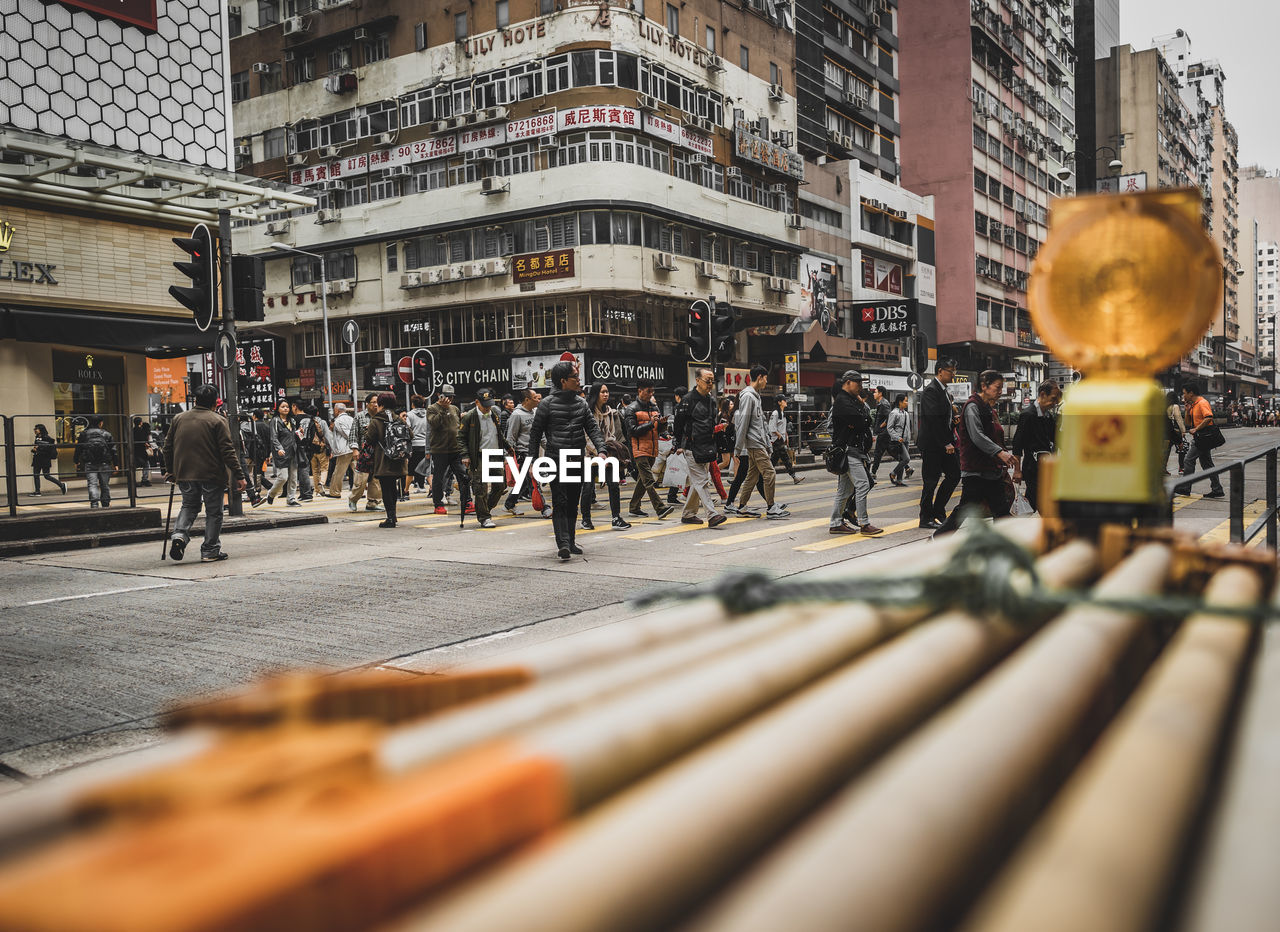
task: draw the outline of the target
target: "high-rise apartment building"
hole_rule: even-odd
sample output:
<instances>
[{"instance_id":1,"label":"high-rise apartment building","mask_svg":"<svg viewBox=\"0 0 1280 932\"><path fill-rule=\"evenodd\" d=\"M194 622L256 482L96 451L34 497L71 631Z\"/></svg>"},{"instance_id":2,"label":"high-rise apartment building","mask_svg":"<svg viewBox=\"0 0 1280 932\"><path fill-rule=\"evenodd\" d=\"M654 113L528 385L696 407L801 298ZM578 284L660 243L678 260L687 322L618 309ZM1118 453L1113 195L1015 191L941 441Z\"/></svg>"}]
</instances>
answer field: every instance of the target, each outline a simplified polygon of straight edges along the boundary
<instances>
[{"instance_id":1,"label":"high-rise apartment building","mask_svg":"<svg viewBox=\"0 0 1280 932\"><path fill-rule=\"evenodd\" d=\"M1280 285L1271 282L1277 266L1276 244L1280 241L1280 173L1266 170L1258 166L1248 166L1241 169L1239 191L1240 234L1239 247L1241 256L1255 255L1257 261L1240 263L1244 271L1240 281L1241 314L1249 317L1251 306L1256 328L1259 375L1266 384L1265 391L1270 392L1280 386L1276 370L1276 323L1277 303L1276 292Z\"/></svg>"},{"instance_id":2,"label":"high-rise apartment building","mask_svg":"<svg viewBox=\"0 0 1280 932\"><path fill-rule=\"evenodd\" d=\"M522 388L566 351L584 363L584 379L604 379L628 389L642 376L669 386L687 383L685 341L690 302L710 295L733 304L753 327L788 324L799 311L800 218L796 194L805 166L796 148L793 15L790 4L765 0L730 6L711 0L580 3L569 0L486 0L452 3L266 1L240 7L239 34L231 43L236 150L242 170L299 184L321 197L320 209L303 215L266 214L240 231L241 240L263 251L276 241L300 251L268 263L267 326L287 338L292 375L305 390L323 368L320 291L327 291L332 347L343 317L360 322L355 388L383 387L391 377L384 359L426 346L435 354L437 383L451 381L464 397L480 386Z\"/></svg>"},{"instance_id":3,"label":"high-rise apartment building","mask_svg":"<svg viewBox=\"0 0 1280 932\"><path fill-rule=\"evenodd\" d=\"M1076 190L1091 193L1096 188L1095 153L1100 145L1093 116L1096 110L1095 61L1109 56L1111 48L1119 44L1119 0L1073 0L1074 33L1078 55L1075 68L1074 83L1078 137L1074 165Z\"/></svg>"},{"instance_id":4,"label":"high-rise apartment building","mask_svg":"<svg viewBox=\"0 0 1280 932\"><path fill-rule=\"evenodd\" d=\"M1276 314L1280 300L1280 268L1276 265L1280 257L1280 246L1275 240L1258 242L1255 252L1256 312L1258 339L1257 347L1260 360L1270 360L1269 366L1264 363L1263 368L1274 369L1276 345Z\"/></svg>"},{"instance_id":5,"label":"high-rise apartment building","mask_svg":"<svg viewBox=\"0 0 1280 932\"><path fill-rule=\"evenodd\" d=\"M1076 150L1073 80L1075 57L1071 4L1057 1L1027 3L972 0L970 6L903 0L901 7L902 183L909 190L934 197L936 228L938 335L940 351L956 356L965 370L999 369L1030 385L1042 376L1044 347L1032 329L1026 302L1026 287L1031 263L1047 233L1047 212L1051 198L1072 192L1070 167ZM971 106L962 111L955 107L956 92L964 87Z\"/></svg>"}]
</instances>

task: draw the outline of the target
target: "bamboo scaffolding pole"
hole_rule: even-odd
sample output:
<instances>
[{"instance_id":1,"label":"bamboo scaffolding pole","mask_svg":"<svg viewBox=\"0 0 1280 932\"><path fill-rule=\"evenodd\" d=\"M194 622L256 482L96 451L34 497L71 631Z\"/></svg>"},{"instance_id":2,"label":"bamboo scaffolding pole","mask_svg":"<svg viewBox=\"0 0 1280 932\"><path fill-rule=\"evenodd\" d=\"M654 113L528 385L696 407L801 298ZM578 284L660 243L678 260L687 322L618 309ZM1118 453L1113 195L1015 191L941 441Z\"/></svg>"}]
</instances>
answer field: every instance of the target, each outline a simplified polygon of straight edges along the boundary
<instances>
[{"instance_id":1,"label":"bamboo scaffolding pole","mask_svg":"<svg viewBox=\"0 0 1280 932\"><path fill-rule=\"evenodd\" d=\"M1061 614L1005 663L881 761L731 889L696 928L716 930L893 930L920 929L936 922L1006 832L1009 821L1051 770L1064 745L1074 738L1129 647L1150 622L1140 615L1082 605ZM1170 552L1162 545L1146 545L1122 562L1094 590L1102 596L1132 597L1160 592L1171 566Z\"/></svg>"},{"instance_id":2,"label":"bamboo scaffolding pole","mask_svg":"<svg viewBox=\"0 0 1280 932\"><path fill-rule=\"evenodd\" d=\"M1243 619L1199 614L1186 621L1124 709L1059 796L1022 851L981 906L969 928L986 932L1075 932L1136 932L1156 927L1200 805L1206 794L1213 763L1254 631ZM1255 572L1236 566L1220 569L1207 586L1206 600L1213 605L1253 605L1262 597L1262 585ZM1218 929L1262 928L1248 925L1225 925Z\"/></svg>"},{"instance_id":3,"label":"bamboo scaffolding pole","mask_svg":"<svg viewBox=\"0 0 1280 932\"><path fill-rule=\"evenodd\" d=\"M696 753L622 794L526 857L491 873L453 898L396 925L403 932L475 932L518 927L524 932L575 932L667 928L686 907L723 880L887 745L960 689L1033 628L979 620L957 611L932 618ZM1036 569L1050 588L1086 585L1096 570L1096 550L1078 540L1040 559ZM680 830L697 824L697 832Z\"/></svg>"}]
</instances>

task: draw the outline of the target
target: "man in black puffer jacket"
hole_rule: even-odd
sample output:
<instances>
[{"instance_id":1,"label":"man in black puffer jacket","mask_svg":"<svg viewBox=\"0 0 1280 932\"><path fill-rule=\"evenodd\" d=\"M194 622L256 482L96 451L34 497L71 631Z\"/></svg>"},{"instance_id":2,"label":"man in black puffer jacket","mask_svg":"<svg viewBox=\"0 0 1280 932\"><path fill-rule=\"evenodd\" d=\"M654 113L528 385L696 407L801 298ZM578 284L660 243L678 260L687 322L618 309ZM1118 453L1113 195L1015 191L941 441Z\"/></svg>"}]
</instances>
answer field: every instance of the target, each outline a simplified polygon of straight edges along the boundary
<instances>
[{"instance_id":1,"label":"man in black puffer jacket","mask_svg":"<svg viewBox=\"0 0 1280 932\"><path fill-rule=\"evenodd\" d=\"M530 458L536 458L539 445L545 445L545 456L557 460L562 452L576 451L581 461L585 461L585 441L588 436L597 451L606 448L603 435L585 399L579 396L580 381L572 362L558 362L549 372L555 390L540 402L534 414L529 433L528 448ZM571 554L582 554L583 550L576 545L575 537L583 482L580 469L576 477L568 478L558 475L549 482L552 492L552 518L558 553L561 560L568 560Z\"/></svg>"},{"instance_id":2,"label":"man in black puffer jacket","mask_svg":"<svg viewBox=\"0 0 1280 932\"><path fill-rule=\"evenodd\" d=\"M708 515L708 527L715 528L726 521L725 515L719 512L715 504L718 500L709 472L709 464L718 458L714 430L717 418L717 405L711 393L714 382L714 373L710 368L697 369L695 389L688 393L684 406L683 416L677 418L678 431L674 441L676 454L684 453L688 472L689 492L681 520L684 524L702 524L697 515L700 503L705 505Z\"/></svg>"}]
</instances>

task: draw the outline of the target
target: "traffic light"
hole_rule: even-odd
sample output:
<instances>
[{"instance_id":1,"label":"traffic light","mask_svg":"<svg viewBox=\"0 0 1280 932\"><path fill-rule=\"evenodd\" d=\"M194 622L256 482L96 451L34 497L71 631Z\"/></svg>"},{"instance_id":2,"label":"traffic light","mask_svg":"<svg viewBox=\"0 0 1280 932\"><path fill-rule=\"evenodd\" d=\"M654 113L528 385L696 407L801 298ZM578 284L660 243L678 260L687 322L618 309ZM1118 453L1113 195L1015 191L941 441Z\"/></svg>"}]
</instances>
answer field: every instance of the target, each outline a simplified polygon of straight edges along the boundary
<instances>
[{"instance_id":1,"label":"traffic light","mask_svg":"<svg viewBox=\"0 0 1280 932\"><path fill-rule=\"evenodd\" d=\"M192 282L189 286L170 286L169 292L178 302L192 311L197 328L206 332L212 324L217 308L214 243L208 227L202 223L193 228L190 238L174 237L172 241L190 256L189 261L175 262L174 266Z\"/></svg>"},{"instance_id":2,"label":"traffic light","mask_svg":"<svg viewBox=\"0 0 1280 932\"><path fill-rule=\"evenodd\" d=\"M413 389L416 394L426 397L430 396L434 390L434 361L431 353L423 348L413 352L411 359L412 363Z\"/></svg>"},{"instance_id":3,"label":"traffic light","mask_svg":"<svg viewBox=\"0 0 1280 932\"><path fill-rule=\"evenodd\" d=\"M237 322L264 322L263 293L265 286L265 267L263 258L259 256L245 256L241 255L232 257L232 273L234 312Z\"/></svg>"},{"instance_id":4,"label":"traffic light","mask_svg":"<svg viewBox=\"0 0 1280 932\"><path fill-rule=\"evenodd\" d=\"M706 301L696 300L689 309L688 330L686 341L689 348L691 358L695 361L706 362L710 359L712 347L712 316L710 307Z\"/></svg>"},{"instance_id":5,"label":"traffic light","mask_svg":"<svg viewBox=\"0 0 1280 932\"><path fill-rule=\"evenodd\" d=\"M928 350L929 346L927 336L923 331L916 329L912 339L911 354L914 372L921 375L927 371L928 363Z\"/></svg>"},{"instance_id":6,"label":"traffic light","mask_svg":"<svg viewBox=\"0 0 1280 932\"><path fill-rule=\"evenodd\" d=\"M740 312L731 305L718 305L711 318L711 343L716 361L724 363L730 360L734 353L736 345L736 338L735 333Z\"/></svg>"}]
</instances>

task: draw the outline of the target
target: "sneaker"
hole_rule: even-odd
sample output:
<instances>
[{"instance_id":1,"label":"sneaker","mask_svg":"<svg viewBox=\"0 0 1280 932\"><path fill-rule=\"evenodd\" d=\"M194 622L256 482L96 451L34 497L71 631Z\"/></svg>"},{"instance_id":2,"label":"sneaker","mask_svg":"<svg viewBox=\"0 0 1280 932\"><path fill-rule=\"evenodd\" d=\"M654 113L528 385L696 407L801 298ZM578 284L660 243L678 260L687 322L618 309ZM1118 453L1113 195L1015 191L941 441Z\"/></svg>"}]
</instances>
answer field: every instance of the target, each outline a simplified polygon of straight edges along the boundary
<instances>
[{"instance_id":1,"label":"sneaker","mask_svg":"<svg viewBox=\"0 0 1280 932\"><path fill-rule=\"evenodd\" d=\"M353 501L348 501L348 510L353 513L358 512L358 506L357 502Z\"/></svg>"},{"instance_id":2,"label":"sneaker","mask_svg":"<svg viewBox=\"0 0 1280 932\"><path fill-rule=\"evenodd\" d=\"M630 523L624 520L621 516L618 516L613 518L611 525L614 529L628 529L632 527Z\"/></svg>"},{"instance_id":3,"label":"sneaker","mask_svg":"<svg viewBox=\"0 0 1280 932\"><path fill-rule=\"evenodd\" d=\"M553 517L553 509L549 506L545 506L541 513L541 517L545 519L549 519Z\"/></svg>"},{"instance_id":4,"label":"sneaker","mask_svg":"<svg viewBox=\"0 0 1280 932\"><path fill-rule=\"evenodd\" d=\"M942 526L942 523L935 519L929 519L931 520L919 522L918 527L921 529L925 529L936 530Z\"/></svg>"},{"instance_id":5,"label":"sneaker","mask_svg":"<svg viewBox=\"0 0 1280 932\"><path fill-rule=\"evenodd\" d=\"M594 525L589 517L583 519L580 523L581 529L590 531L595 529Z\"/></svg>"},{"instance_id":6,"label":"sneaker","mask_svg":"<svg viewBox=\"0 0 1280 932\"><path fill-rule=\"evenodd\" d=\"M170 543L169 554L170 558L175 561L181 561L184 557L186 542L180 538L173 538Z\"/></svg>"},{"instance_id":7,"label":"sneaker","mask_svg":"<svg viewBox=\"0 0 1280 932\"><path fill-rule=\"evenodd\" d=\"M876 536L884 533L884 530L869 523L861 526L860 533L866 536Z\"/></svg>"},{"instance_id":8,"label":"sneaker","mask_svg":"<svg viewBox=\"0 0 1280 932\"><path fill-rule=\"evenodd\" d=\"M684 516L680 519L682 524L695 525L700 525L704 523L701 519L695 516Z\"/></svg>"},{"instance_id":9,"label":"sneaker","mask_svg":"<svg viewBox=\"0 0 1280 932\"><path fill-rule=\"evenodd\" d=\"M492 529L496 527L495 523L490 519L486 518L480 522L480 527L486 529Z\"/></svg>"},{"instance_id":10,"label":"sneaker","mask_svg":"<svg viewBox=\"0 0 1280 932\"><path fill-rule=\"evenodd\" d=\"M649 516L648 513L641 510L630 509L628 512L629 516L641 518L646 518Z\"/></svg>"},{"instance_id":11,"label":"sneaker","mask_svg":"<svg viewBox=\"0 0 1280 932\"><path fill-rule=\"evenodd\" d=\"M725 514L716 514L709 518L707 523L709 528L715 528L722 524L727 520Z\"/></svg>"},{"instance_id":12,"label":"sneaker","mask_svg":"<svg viewBox=\"0 0 1280 932\"><path fill-rule=\"evenodd\" d=\"M576 543L572 543L569 547L570 553L576 555L583 555L584 553L583 549L576 545Z\"/></svg>"},{"instance_id":13,"label":"sneaker","mask_svg":"<svg viewBox=\"0 0 1280 932\"><path fill-rule=\"evenodd\" d=\"M468 504L464 511L464 515L475 515L475 507L473 502Z\"/></svg>"},{"instance_id":14,"label":"sneaker","mask_svg":"<svg viewBox=\"0 0 1280 932\"><path fill-rule=\"evenodd\" d=\"M906 472L907 478L912 478L914 475L914 468L908 467Z\"/></svg>"},{"instance_id":15,"label":"sneaker","mask_svg":"<svg viewBox=\"0 0 1280 932\"><path fill-rule=\"evenodd\" d=\"M447 508L443 505L439 505L434 508L433 513L436 515L447 515Z\"/></svg>"},{"instance_id":16,"label":"sneaker","mask_svg":"<svg viewBox=\"0 0 1280 932\"><path fill-rule=\"evenodd\" d=\"M558 551L559 558L563 561L568 561L570 558L570 551L568 547L561 547Z\"/></svg>"},{"instance_id":17,"label":"sneaker","mask_svg":"<svg viewBox=\"0 0 1280 932\"><path fill-rule=\"evenodd\" d=\"M738 507L735 512L736 516L746 518L761 518L761 512L748 507Z\"/></svg>"},{"instance_id":18,"label":"sneaker","mask_svg":"<svg viewBox=\"0 0 1280 932\"><path fill-rule=\"evenodd\" d=\"M513 517L518 516L521 514L515 507L509 505L504 507L504 509L508 515Z\"/></svg>"},{"instance_id":19,"label":"sneaker","mask_svg":"<svg viewBox=\"0 0 1280 932\"><path fill-rule=\"evenodd\" d=\"M806 477L796 475L798 476L793 476L793 483L797 485L803 482Z\"/></svg>"},{"instance_id":20,"label":"sneaker","mask_svg":"<svg viewBox=\"0 0 1280 932\"><path fill-rule=\"evenodd\" d=\"M228 554L223 551L219 551L212 554L202 554L201 558L201 562L220 562L228 559Z\"/></svg>"},{"instance_id":21,"label":"sneaker","mask_svg":"<svg viewBox=\"0 0 1280 932\"><path fill-rule=\"evenodd\" d=\"M393 528L397 527L397 523L389 520L384 520L378 524L378 527L383 528Z\"/></svg>"},{"instance_id":22,"label":"sneaker","mask_svg":"<svg viewBox=\"0 0 1280 932\"><path fill-rule=\"evenodd\" d=\"M300 507L302 502L296 500L291 500L286 502L288 506L293 506Z\"/></svg>"},{"instance_id":23,"label":"sneaker","mask_svg":"<svg viewBox=\"0 0 1280 932\"><path fill-rule=\"evenodd\" d=\"M1226 495L1224 489L1218 489L1216 490L1212 490L1204 495L1203 498L1214 498L1212 499L1222 498Z\"/></svg>"},{"instance_id":24,"label":"sneaker","mask_svg":"<svg viewBox=\"0 0 1280 932\"><path fill-rule=\"evenodd\" d=\"M728 516L739 516L739 509L734 505L730 503L725 503L723 506L723 512Z\"/></svg>"},{"instance_id":25,"label":"sneaker","mask_svg":"<svg viewBox=\"0 0 1280 932\"><path fill-rule=\"evenodd\" d=\"M829 533L838 535L851 534L855 534L859 532L859 528L843 521L838 525L833 527L829 527Z\"/></svg>"},{"instance_id":26,"label":"sneaker","mask_svg":"<svg viewBox=\"0 0 1280 932\"><path fill-rule=\"evenodd\" d=\"M268 495L266 499L267 504L273 504L275 499L275 495Z\"/></svg>"},{"instance_id":27,"label":"sneaker","mask_svg":"<svg viewBox=\"0 0 1280 932\"><path fill-rule=\"evenodd\" d=\"M31 493L33 496L42 497L42 492L38 491L35 491Z\"/></svg>"},{"instance_id":28,"label":"sneaker","mask_svg":"<svg viewBox=\"0 0 1280 932\"><path fill-rule=\"evenodd\" d=\"M661 520L666 518L676 510L676 505L672 504L668 504L657 512L657 518Z\"/></svg>"},{"instance_id":29,"label":"sneaker","mask_svg":"<svg viewBox=\"0 0 1280 932\"><path fill-rule=\"evenodd\" d=\"M774 507L769 509L765 514L765 518L772 520L785 519L791 517L791 513L784 508L775 505Z\"/></svg>"},{"instance_id":30,"label":"sneaker","mask_svg":"<svg viewBox=\"0 0 1280 932\"><path fill-rule=\"evenodd\" d=\"M905 487L906 483L900 479L895 478L891 476L890 479L891 484L901 487Z\"/></svg>"}]
</instances>

